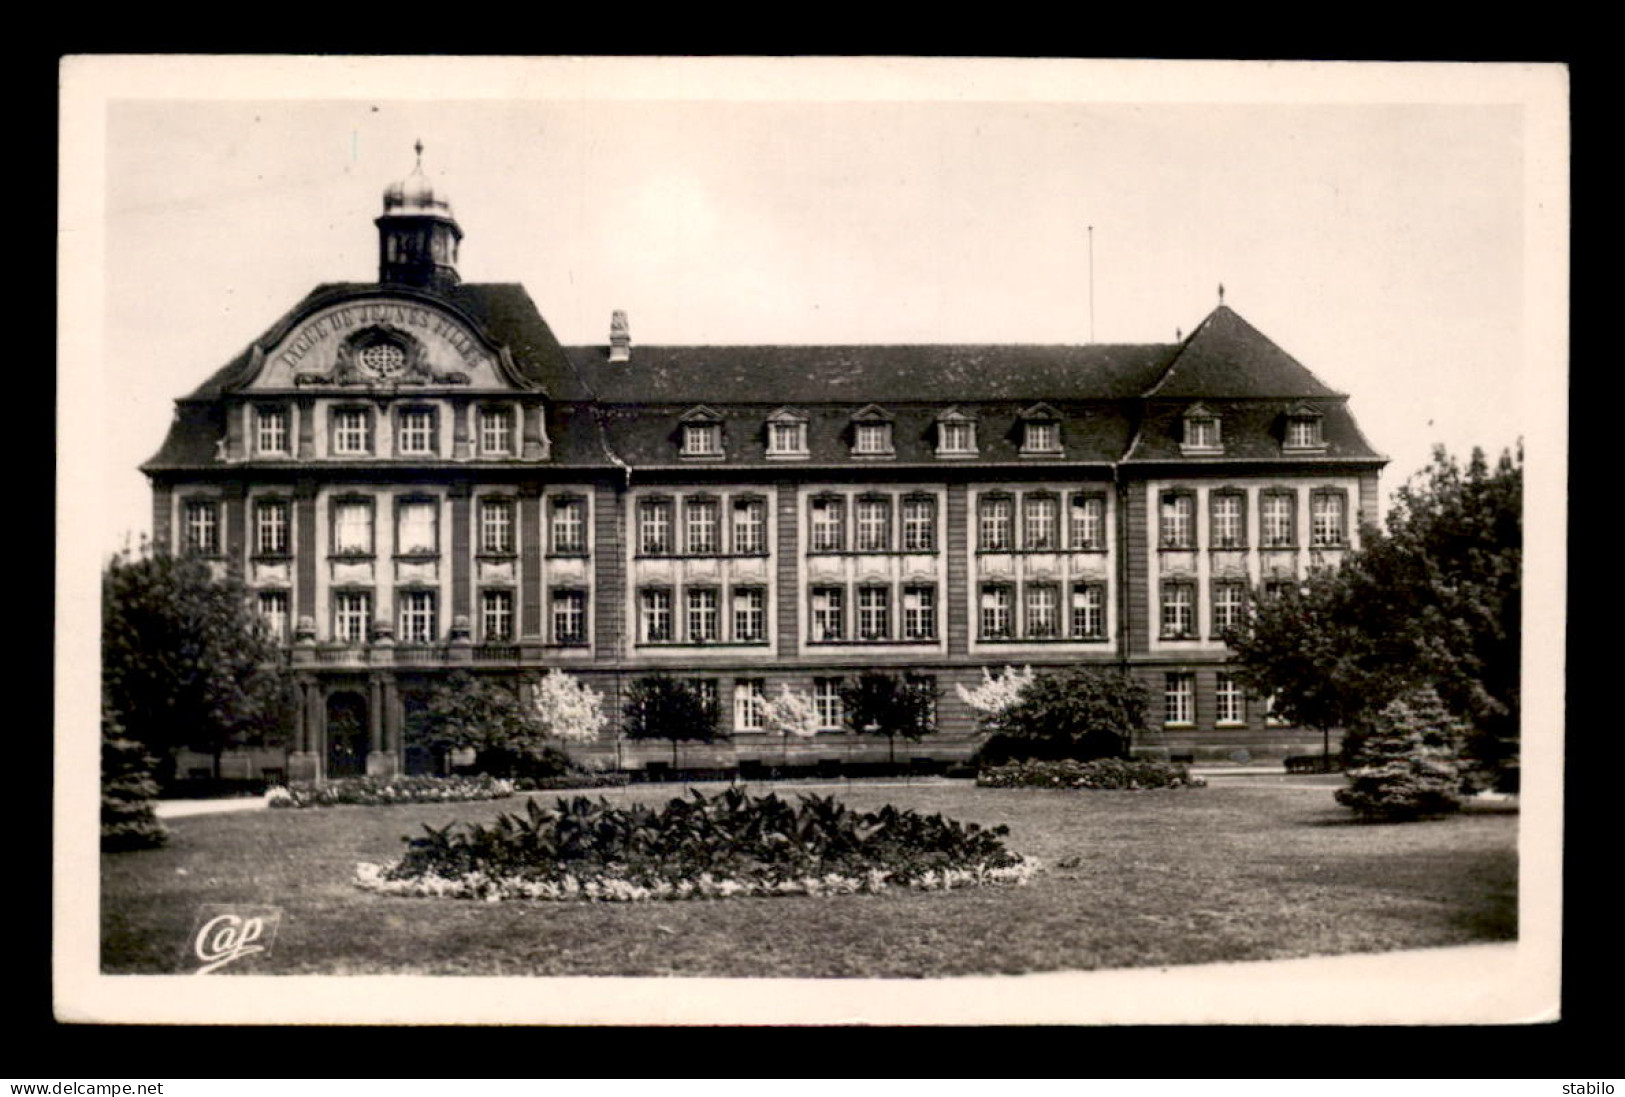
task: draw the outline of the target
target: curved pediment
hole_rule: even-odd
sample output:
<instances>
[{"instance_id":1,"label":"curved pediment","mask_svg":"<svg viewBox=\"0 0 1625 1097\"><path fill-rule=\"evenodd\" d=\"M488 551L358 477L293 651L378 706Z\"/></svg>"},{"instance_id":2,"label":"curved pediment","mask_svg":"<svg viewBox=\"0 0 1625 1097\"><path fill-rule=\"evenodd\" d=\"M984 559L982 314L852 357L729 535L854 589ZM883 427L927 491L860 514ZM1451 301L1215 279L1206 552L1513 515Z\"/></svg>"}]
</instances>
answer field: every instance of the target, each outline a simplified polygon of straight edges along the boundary
<instances>
[{"instance_id":1,"label":"curved pediment","mask_svg":"<svg viewBox=\"0 0 1625 1097\"><path fill-rule=\"evenodd\" d=\"M505 348L493 346L469 321L450 310L425 301L373 295L326 305L291 323L269 347L256 349L254 360L259 366L236 387L249 390L316 388L394 390L418 387L464 387L479 390L531 388L520 380Z\"/></svg>"}]
</instances>

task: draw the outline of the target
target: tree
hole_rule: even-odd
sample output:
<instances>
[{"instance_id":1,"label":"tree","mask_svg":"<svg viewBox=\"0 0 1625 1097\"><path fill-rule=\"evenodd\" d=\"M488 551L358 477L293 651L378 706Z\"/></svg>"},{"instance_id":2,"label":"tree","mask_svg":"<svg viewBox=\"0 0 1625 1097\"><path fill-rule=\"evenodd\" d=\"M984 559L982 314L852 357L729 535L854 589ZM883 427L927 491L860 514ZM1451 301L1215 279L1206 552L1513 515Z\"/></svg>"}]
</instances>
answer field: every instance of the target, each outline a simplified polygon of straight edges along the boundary
<instances>
[{"instance_id":1,"label":"tree","mask_svg":"<svg viewBox=\"0 0 1625 1097\"><path fill-rule=\"evenodd\" d=\"M977 716L979 726L984 733L995 734L1002 730L1005 714L1018 702L1023 691L1035 681L1035 675L1030 666L1018 670L1007 665L996 675L983 666L981 684L974 688L968 688L962 683L955 685L957 695Z\"/></svg>"},{"instance_id":2,"label":"tree","mask_svg":"<svg viewBox=\"0 0 1625 1097\"><path fill-rule=\"evenodd\" d=\"M161 775L173 776L176 750L189 747L212 755L217 778L222 753L236 742L275 730L288 715L288 696L282 651L250 604L246 588L235 575L215 579L208 564L198 557L144 549L140 554L120 553L109 562L103 574L103 686L106 705L127 736L158 758Z\"/></svg>"},{"instance_id":3,"label":"tree","mask_svg":"<svg viewBox=\"0 0 1625 1097\"><path fill-rule=\"evenodd\" d=\"M104 707L102 723L101 847L108 852L157 847L167 841L167 830L156 817L154 803L159 791L152 774L155 761L141 744L126 737L114 714Z\"/></svg>"},{"instance_id":4,"label":"tree","mask_svg":"<svg viewBox=\"0 0 1625 1097\"><path fill-rule=\"evenodd\" d=\"M900 736L910 741L917 741L935 730L935 707L941 693L930 681L911 675L897 676L878 671L865 671L850 685L842 685L839 692L845 713L846 724L853 732L886 735L889 758L895 764L895 739Z\"/></svg>"},{"instance_id":5,"label":"tree","mask_svg":"<svg viewBox=\"0 0 1625 1097\"><path fill-rule=\"evenodd\" d=\"M784 740L784 755L786 766L788 761L788 740L791 735L810 740L820 732L820 719L814 699L805 692L792 690L788 684L781 684L778 697L766 701L764 707L764 724L768 730L780 733Z\"/></svg>"},{"instance_id":6,"label":"tree","mask_svg":"<svg viewBox=\"0 0 1625 1097\"><path fill-rule=\"evenodd\" d=\"M1125 757L1136 733L1143 728L1150 698L1145 686L1132 676L1115 668L1074 666L1058 673L1037 675L997 717L993 734L977 753L980 763L995 765L1017 758L1088 760L1103 757Z\"/></svg>"},{"instance_id":7,"label":"tree","mask_svg":"<svg viewBox=\"0 0 1625 1097\"><path fill-rule=\"evenodd\" d=\"M623 732L630 739L668 739L672 745L672 766L677 769L679 742L685 740L709 743L723 737L715 705L690 685L662 673L642 677L634 681L628 691L628 698L623 708Z\"/></svg>"},{"instance_id":8,"label":"tree","mask_svg":"<svg viewBox=\"0 0 1625 1097\"><path fill-rule=\"evenodd\" d=\"M550 742L549 729L533 704L526 703L519 680L473 675L461 669L445 677L428 692L423 705L407 722L406 736L410 745L424 747L438 754L465 749L478 750L482 767L501 770L510 775L550 776L568 769L568 757Z\"/></svg>"},{"instance_id":9,"label":"tree","mask_svg":"<svg viewBox=\"0 0 1625 1097\"><path fill-rule=\"evenodd\" d=\"M1422 684L1434 688L1447 707L1473 725L1463 745L1464 754L1479 769L1498 770L1515 765L1520 722L1522 451L1504 453L1492 469L1477 448L1464 469L1440 447L1429 466L1396 492L1384 530L1369 528L1362 533L1362 545L1333 573L1316 574L1280 598L1257 600L1250 616L1228 636L1238 677L1253 691L1274 697L1279 714L1310 726L1350 728L1355 747L1362 727L1391 700Z\"/></svg>"},{"instance_id":10,"label":"tree","mask_svg":"<svg viewBox=\"0 0 1625 1097\"><path fill-rule=\"evenodd\" d=\"M555 668L534 682L533 705L540 732L544 737L562 742L595 742L610 720L603 710L601 695L563 670Z\"/></svg>"},{"instance_id":11,"label":"tree","mask_svg":"<svg viewBox=\"0 0 1625 1097\"><path fill-rule=\"evenodd\" d=\"M1349 786L1334 793L1337 801L1367 819L1407 820L1459 810L1461 779L1456 756L1463 727L1430 687L1411 689L1389 703L1379 712L1354 753L1354 765L1346 774Z\"/></svg>"}]
</instances>

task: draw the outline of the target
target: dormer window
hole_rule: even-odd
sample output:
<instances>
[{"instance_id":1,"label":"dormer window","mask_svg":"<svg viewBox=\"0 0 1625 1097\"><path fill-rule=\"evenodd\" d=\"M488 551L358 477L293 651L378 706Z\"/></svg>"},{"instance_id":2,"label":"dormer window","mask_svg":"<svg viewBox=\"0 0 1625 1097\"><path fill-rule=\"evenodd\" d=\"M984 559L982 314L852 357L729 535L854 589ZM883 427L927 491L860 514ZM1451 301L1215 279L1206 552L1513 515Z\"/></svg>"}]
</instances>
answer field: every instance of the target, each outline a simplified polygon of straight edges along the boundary
<instances>
[{"instance_id":1,"label":"dormer window","mask_svg":"<svg viewBox=\"0 0 1625 1097\"><path fill-rule=\"evenodd\" d=\"M1315 451L1324 450L1326 445L1322 432L1323 414L1310 404L1296 404L1287 414L1284 448L1288 450L1305 451Z\"/></svg>"},{"instance_id":2,"label":"dormer window","mask_svg":"<svg viewBox=\"0 0 1625 1097\"><path fill-rule=\"evenodd\" d=\"M257 453L265 455L287 455L289 451L289 419L287 407L280 405L260 405L255 408L255 447Z\"/></svg>"},{"instance_id":3,"label":"dormer window","mask_svg":"<svg viewBox=\"0 0 1625 1097\"><path fill-rule=\"evenodd\" d=\"M1038 404L1023 411L1020 415L1022 422L1022 435L1021 454L1026 455L1055 455L1061 453L1059 414L1046 404Z\"/></svg>"},{"instance_id":4,"label":"dormer window","mask_svg":"<svg viewBox=\"0 0 1625 1097\"><path fill-rule=\"evenodd\" d=\"M974 456L977 451L975 419L961 412L956 408L951 408L937 418L937 456L942 457L961 457Z\"/></svg>"},{"instance_id":5,"label":"dormer window","mask_svg":"<svg viewBox=\"0 0 1625 1097\"><path fill-rule=\"evenodd\" d=\"M701 406L690 410L681 417L682 445L680 454L683 458L718 459L723 457L721 417L709 408Z\"/></svg>"},{"instance_id":6,"label":"dormer window","mask_svg":"<svg viewBox=\"0 0 1625 1097\"><path fill-rule=\"evenodd\" d=\"M1183 454L1213 454L1222 452L1219 417L1200 404L1187 410L1183 418L1183 434L1181 449Z\"/></svg>"},{"instance_id":7,"label":"dormer window","mask_svg":"<svg viewBox=\"0 0 1625 1097\"><path fill-rule=\"evenodd\" d=\"M892 415L872 403L853 415L852 452L854 456L867 457L881 457L894 455Z\"/></svg>"},{"instance_id":8,"label":"dormer window","mask_svg":"<svg viewBox=\"0 0 1625 1097\"><path fill-rule=\"evenodd\" d=\"M780 408L768 417L767 430L767 457L772 458L804 458L808 456L807 437L807 417L789 408Z\"/></svg>"},{"instance_id":9,"label":"dormer window","mask_svg":"<svg viewBox=\"0 0 1625 1097\"><path fill-rule=\"evenodd\" d=\"M499 406L480 407L478 426L480 451L483 456L510 456L514 453L513 436L513 412L511 408Z\"/></svg>"}]
</instances>

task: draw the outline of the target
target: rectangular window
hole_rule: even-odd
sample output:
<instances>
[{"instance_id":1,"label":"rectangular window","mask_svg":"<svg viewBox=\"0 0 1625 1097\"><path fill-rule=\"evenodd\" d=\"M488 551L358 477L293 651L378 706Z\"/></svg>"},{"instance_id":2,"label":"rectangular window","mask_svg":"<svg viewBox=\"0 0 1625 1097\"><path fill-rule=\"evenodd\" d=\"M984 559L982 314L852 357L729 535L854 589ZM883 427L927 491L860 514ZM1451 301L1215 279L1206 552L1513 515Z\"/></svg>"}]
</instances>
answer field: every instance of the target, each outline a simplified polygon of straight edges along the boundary
<instances>
[{"instance_id":1,"label":"rectangular window","mask_svg":"<svg viewBox=\"0 0 1625 1097\"><path fill-rule=\"evenodd\" d=\"M1219 444L1219 422L1216 418L1196 417L1185 419L1185 446L1189 448L1217 448Z\"/></svg>"},{"instance_id":2,"label":"rectangular window","mask_svg":"<svg viewBox=\"0 0 1625 1097\"><path fill-rule=\"evenodd\" d=\"M672 641L672 591L661 589L651 589L641 592L641 630L642 640L647 643L663 643Z\"/></svg>"},{"instance_id":3,"label":"rectangular window","mask_svg":"<svg viewBox=\"0 0 1625 1097\"><path fill-rule=\"evenodd\" d=\"M288 592L280 590L258 592L256 600L259 615L264 621L271 637L279 643L286 642L288 634L289 602Z\"/></svg>"},{"instance_id":4,"label":"rectangular window","mask_svg":"<svg viewBox=\"0 0 1625 1097\"><path fill-rule=\"evenodd\" d=\"M719 714L719 690L717 680L708 678L689 678L685 683L689 690L697 697L701 704L714 718Z\"/></svg>"},{"instance_id":5,"label":"rectangular window","mask_svg":"<svg viewBox=\"0 0 1625 1097\"><path fill-rule=\"evenodd\" d=\"M1071 504L1071 548L1075 551L1092 551L1104 549L1105 545L1104 520L1105 498L1099 495L1074 495Z\"/></svg>"},{"instance_id":6,"label":"rectangular window","mask_svg":"<svg viewBox=\"0 0 1625 1097\"><path fill-rule=\"evenodd\" d=\"M811 511L812 515L812 536L811 552L837 552L845 549L844 522L845 502L838 497L813 500Z\"/></svg>"},{"instance_id":7,"label":"rectangular window","mask_svg":"<svg viewBox=\"0 0 1625 1097\"><path fill-rule=\"evenodd\" d=\"M686 552L690 554L713 554L719 551L718 534L719 524L717 503L714 499L688 499L684 505L686 530Z\"/></svg>"},{"instance_id":8,"label":"rectangular window","mask_svg":"<svg viewBox=\"0 0 1625 1097\"><path fill-rule=\"evenodd\" d=\"M755 643L765 641L765 591L757 588L733 590L733 640L739 643Z\"/></svg>"},{"instance_id":9,"label":"rectangular window","mask_svg":"<svg viewBox=\"0 0 1625 1097\"><path fill-rule=\"evenodd\" d=\"M1104 611L1105 588L1098 584L1080 584L1073 587L1071 613L1072 638L1083 640L1099 640L1105 637Z\"/></svg>"},{"instance_id":10,"label":"rectangular window","mask_svg":"<svg viewBox=\"0 0 1625 1097\"><path fill-rule=\"evenodd\" d=\"M1215 580L1213 584L1213 632L1215 637L1221 637L1226 630L1241 626L1246 606L1246 583L1235 580Z\"/></svg>"},{"instance_id":11,"label":"rectangular window","mask_svg":"<svg viewBox=\"0 0 1625 1097\"><path fill-rule=\"evenodd\" d=\"M1245 546L1245 496L1238 492L1214 492L1210 497L1211 517L1210 544L1213 549L1237 549Z\"/></svg>"},{"instance_id":12,"label":"rectangular window","mask_svg":"<svg viewBox=\"0 0 1625 1097\"><path fill-rule=\"evenodd\" d=\"M903 589L903 617L904 639L914 641L927 641L936 639L935 588L927 586L911 586Z\"/></svg>"},{"instance_id":13,"label":"rectangular window","mask_svg":"<svg viewBox=\"0 0 1625 1097\"><path fill-rule=\"evenodd\" d=\"M709 643L719 640L719 595L717 590L708 588L697 588L686 591L688 643Z\"/></svg>"},{"instance_id":14,"label":"rectangular window","mask_svg":"<svg viewBox=\"0 0 1625 1097\"><path fill-rule=\"evenodd\" d=\"M1012 500L1008 497L996 496L982 499L980 506L980 548L984 551L1009 551L1012 547Z\"/></svg>"},{"instance_id":15,"label":"rectangular window","mask_svg":"<svg viewBox=\"0 0 1625 1097\"><path fill-rule=\"evenodd\" d=\"M334 595L334 638L342 643L359 644L367 641L372 615L372 597L370 592L340 591Z\"/></svg>"},{"instance_id":16,"label":"rectangular window","mask_svg":"<svg viewBox=\"0 0 1625 1097\"><path fill-rule=\"evenodd\" d=\"M1028 421L1025 425L1023 450L1033 452L1050 452L1059 450L1059 425L1051 421Z\"/></svg>"},{"instance_id":17,"label":"rectangular window","mask_svg":"<svg viewBox=\"0 0 1625 1097\"><path fill-rule=\"evenodd\" d=\"M552 552L556 554L579 554L586 552L585 525L584 519L585 505L582 499L564 498L554 500L551 505L551 530Z\"/></svg>"},{"instance_id":18,"label":"rectangular window","mask_svg":"<svg viewBox=\"0 0 1625 1097\"><path fill-rule=\"evenodd\" d=\"M281 556L288 554L289 542L288 534L289 508L286 502L279 500L259 500L255 506L255 554L266 556Z\"/></svg>"},{"instance_id":19,"label":"rectangular window","mask_svg":"<svg viewBox=\"0 0 1625 1097\"><path fill-rule=\"evenodd\" d=\"M1266 549L1277 548L1291 548L1295 545L1294 526L1294 507L1295 497L1291 492L1265 492L1260 498L1261 546Z\"/></svg>"},{"instance_id":20,"label":"rectangular window","mask_svg":"<svg viewBox=\"0 0 1625 1097\"><path fill-rule=\"evenodd\" d=\"M479 410L478 423L480 452L485 456L510 456L513 452L513 412L511 408L499 407L484 407Z\"/></svg>"},{"instance_id":21,"label":"rectangular window","mask_svg":"<svg viewBox=\"0 0 1625 1097\"><path fill-rule=\"evenodd\" d=\"M551 610L553 642L557 644L578 644L586 642L586 592L578 590L554 590L551 596Z\"/></svg>"},{"instance_id":22,"label":"rectangular window","mask_svg":"<svg viewBox=\"0 0 1625 1097\"><path fill-rule=\"evenodd\" d=\"M426 644L435 642L438 636L436 621L436 595L433 591L409 590L398 593L399 614L398 637L402 644Z\"/></svg>"},{"instance_id":23,"label":"rectangular window","mask_svg":"<svg viewBox=\"0 0 1625 1097\"><path fill-rule=\"evenodd\" d=\"M432 555L438 552L437 530L438 506L434 501L411 500L399 503L397 513L397 533L396 554L401 555Z\"/></svg>"},{"instance_id":24,"label":"rectangular window","mask_svg":"<svg viewBox=\"0 0 1625 1097\"><path fill-rule=\"evenodd\" d=\"M215 501L192 501L187 503L184 509L185 543L188 550L195 553L212 555L220 553L219 506Z\"/></svg>"},{"instance_id":25,"label":"rectangular window","mask_svg":"<svg viewBox=\"0 0 1625 1097\"><path fill-rule=\"evenodd\" d=\"M856 547L858 551L890 551L890 503L884 499L862 498L856 502Z\"/></svg>"},{"instance_id":26,"label":"rectangular window","mask_svg":"<svg viewBox=\"0 0 1625 1097\"><path fill-rule=\"evenodd\" d=\"M889 591L882 587L861 587L858 592L858 637L863 640L882 640L889 637Z\"/></svg>"},{"instance_id":27,"label":"rectangular window","mask_svg":"<svg viewBox=\"0 0 1625 1097\"><path fill-rule=\"evenodd\" d=\"M924 497L912 497L904 500L902 505L903 547L904 552L935 552L936 502L934 498Z\"/></svg>"},{"instance_id":28,"label":"rectangular window","mask_svg":"<svg viewBox=\"0 0 1625 1097\"><path fill-rule=\"evenodd\" d=\"M1233 675L1220 672L1217 676L1216 691L1216 708L1215 715L1216 723L1220 725L1237 725L1244 724L1245 718L1243 691Z\"/></svg>"},{"instance_id":29,"label":"rectangular window","mask_svg":"<svg viewBox=\"0 0 1625 1097\"><path fill-rule=\"evenodd\" d=\"M938 423L938 435L939 443L938 450L940 454L966 454L975 452L974 424L967 421L947 420Z\"/></svg>"},{"instance_id":30,"label":"rectangular window","mask_svg":"<svg viewBox=\"0 0 1625 1097\"><path fill-rule=\"evenodd\" d=\"M1162 495L1160 517L1160 546L1166 549L1190 549L1194 547L1194 496L1187 492L1169 492Z\"/></svg>"},{"instance_id":31,"label":"rectangular window","mask_svg":"<svg viewBox=\"0 0 1625 1097\"><path fill-rule=\"evenodd\" d=\"M1030 550L1053 550L1058 548L1057 511L1056 498L1046 495L1028 495L1024 500L1024 547Z\"/></svg>"},{"instance_id":32,"label":"rectangular window","mask_svg":"<svg viewBox=\"0 0 1625 1097\"><path fill-rule=\"evenodd\" d=\"M1311 544L1315 547L1342 547L1346 542L1346 497L1342 492L1325 491L1314 493L1311 498Z\"/></svg>"},{"instance_id":33,"label":"rectangular window","mask_svg":"<svg viewBox=\"0 0 1625 1097\"><path fill-rule=\"evenodd\" d=\"M984 639L1009 639L1011 634L1011 590L1006 586L984 586L981 593L981 634Z\"/></svg>"},{"instance_id":34,"label":"rectangular window","mask_svg":"<svg viewBox=\"0 0 1625 1097\"><path fill-rule=\"evenodd\" d=\"M768 453L772 455L805 455L807 451L805 440L805 424L797 422L774 422L769 425L769 444Z\"/></svg>"},{"instance_id":35,"label":"rectangular window","mask_svg":"<svg viewBox=\"0 0 1625 1097\"><path fill-rule=\"evenodd\" d=\"M1263 722L1266 727L1286 727L1293 726L1289 720L1279 715L1277 700L1273 694L1264 698L1263 705Z\"/></svg>"},{"instance_id":36,"label":"rectangular window","mask_svg":"<svg viewBox=\"0 0 1625 1097\"><path fill-rule=\"evenodd\" d=\"M737 679L735 683L734 699L735 703L735 731L759 731L765 728L764 716L765 702L765 679Z\"/></svg>"},{"instance_id":37,"label":"rectangular window","mask_svg":"<svg viewBox=\"0 0 1625 1097\"><path fill-rule=\"evenodd\" d=\"M683 447L682 452L684 456L717 456L721 454L720 425L712 423L685 424L683 432Z\"/></svg>"},{"instance_id":38,"label":"rectangular window","mask_svg":"<svg viewBox=\"0 0 1625 1097\"><path fill-rule=\"evenodd\" d=\"M435 415L431 409L411 408L399 412L397 453L404 455L432 455L435 451Z\"/></svg>"},{"instance_id":39,"label":"rectangular window","mask_svg":"<svg viewBox=\"0 0 1625 1097\"><path fill-rule=\"evenodd\" d=\"M513 593L507 590L488 590L481 593L482 638L488 643L510 642L513 638Z\"/></svg>"},{"instance_id":40,"label":"rectangular window","mask_svg":"<svg viewBox=\"0 0 1625 1097\"><path fill-rule=\"evenodd\" d=\"M1195 637L1195 587L1193 583L1169 581L1162 585L1162 639L1190 639Z\"/></svg>"},{"instance_id":41,"label":"rectangular window","mask_svg":"<svg viewBox=\"0 0 1625 1097\"><path fill-rule=\"evenodd\" d=\"M480 501L480 553L492 555L503 555L512 554L514 550L514 507L511 498L485 498Z\"/></svg>"},{"instance_id":42,"label":"rectangular window","mask_svg":"<svg viewBox=\"0 0 1625 1097\"><path fill-rule=\"evenodd\" d=\"M937 717L936 704L941 695L939 690L937 676L928 674L917 674L905 672L903 676L905 686L920 691L928 701L923 719L927 728L934 731L936 727Z\"/></svg>"},{"instance_id":43,"label":"rectangular window","mask_svg":"<svg viewBox=\"0 0 1625 1097\"><path fill-rule=\"evenodd\" d=\"M822 677L814 679L814 703L819 730L838 730L844 726L844 709L840 695L842 679L838 677Z\"/></svg>"},{"instance_id":44,"label":"rectangular window","mask_svg":"<svg viewBox=\"0 0 1625 1097\"><path fill-rule=\"evenodd\" d=\"M1287 447L1292 448L1316 448L1322 445L1321 420L1315 417L1300 417L1288 420Z\"/></svg>"},{"instance_id":45,"label":"rectangular window","mask_svg":"<svg viewBox=\"0 0 1625 1097\"><path fill-rule=\"evenodd\" d=\"M1040 640L1057 637L1058 595L1056 587L1046 584L1030 584L1025 589L1026 636Z\"/></svg>"},{"instance_id":46,"label":"rectangular window","mask_svg":"<svg viewBox=\"0 0 1625 1097\"><path fill-rule=\"evenodd\" d=\"M371 555L374 551L373 524L373 504L366 500L348 500L334 504L333 551L335 555Z\"/></svg>"},{"instance_id":47,"label":"rectangular window","mask_svg":"<svg viewBox=\"0 0 1625 1097\"><path fill-rule=\"evenodd\" d=\"M1195 675L1185 671L1165 674L1165 710L1164 721L1166 725L1180 726L1191 725L1195 720Z\"/></svg>"},{"instance_id":48,"label":"rectangular window","mask_svg":"<svg viewBox=\"0 0 1625 1097\"><path fill-rule=\"evenodd\" d=\"M669 500L661 499L644 500L639 506L639 552L644 555L667 555L673 551L672 534L672 505Z\"/></svg>"},{"instance_id":49,"label":"rectangular window","mask_svg":"<svg viewBox=\"0 0 1625 1097\"><path fill-rule=\"evenodd\" d=\"M286 408L279 406L258 406L255 412L256 431L255 436L255 446L258 453L268 455L286 455L289 451L289 416Z\"/></svg>"},{"instance_id":50,"label":"rectangular window","mask_svg":"<svg viewBox=\"0 0 1625 1097\"><path fill-rule=\"evenodd\" d=\"M332 411L332 436L334 453L340 455L366 455L372 453L371 414L366 408L340 408Z\"/></svg>"},{"instance_id":51,"label":"rectangular window","mask_svg":"<svg viewBox=\"0 0 1625 1097\"><path fill-rule=\"evenodd\" d=\"M888 454L893 451L891 440L891 424L882 422L862 422L854 424L854 453L864 455Z\"/></svg>"},{"instance_id":52,"label":"rectangular window","mask_svg":"<svg viewBox=\"0 0 1625 1097\"><path fill-rule=\"evenodd\" d=\"M765 525L765 506L762 500L738 500L733 504L732 551L737 554L760 554L766 552Z\"/></svg>"},{"instance_id":53,"label":"rectangular window","mask_svg":"<svg viewBox=\"0 0 1625 1097\"><path fill-rule=\"evenodd\" d=\"M1266 600L1275 600L1283 598L1290 594L1298 584L1294 579L1270 579L1263 582L1263 595Z\"/></svg>"},{"instance_id":54,"label":"rectangular window","mask_svg":"<svg viewBox=\"0 0 1625 1097\"><path fill-rule=\"evenodd\" d=\"M844 589L837 587L813 588L812 595L812 609L813 641L838 641L844 638L845 628L844 603Z\"/></svg>"}]
</instances>

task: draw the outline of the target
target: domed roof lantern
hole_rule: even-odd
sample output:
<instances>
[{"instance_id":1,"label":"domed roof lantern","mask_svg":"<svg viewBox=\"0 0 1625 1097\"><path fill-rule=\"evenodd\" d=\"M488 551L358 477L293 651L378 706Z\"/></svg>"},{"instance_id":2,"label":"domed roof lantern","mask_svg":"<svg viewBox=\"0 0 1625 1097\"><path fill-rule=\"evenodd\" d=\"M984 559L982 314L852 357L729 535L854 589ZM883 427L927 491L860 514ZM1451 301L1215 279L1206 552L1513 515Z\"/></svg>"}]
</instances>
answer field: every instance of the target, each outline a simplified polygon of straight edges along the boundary
<instances>
[{"instance_id":1,"label":"domed roof lantern","mask_svg":"<svg viewBox=\"0 0 1625 1097\"><path fill-rule=\"evenodd\" d=\"M417 161L412 172L404 179L390 184L383 193L383 214L375 221L380 233L380 282L443 290L457 284L460 279L456 270L457 254L462 232L454 218L450 204L443 194L438 194L422 168L423 142L415 142Z\"/></svg>"}]
</instances>

